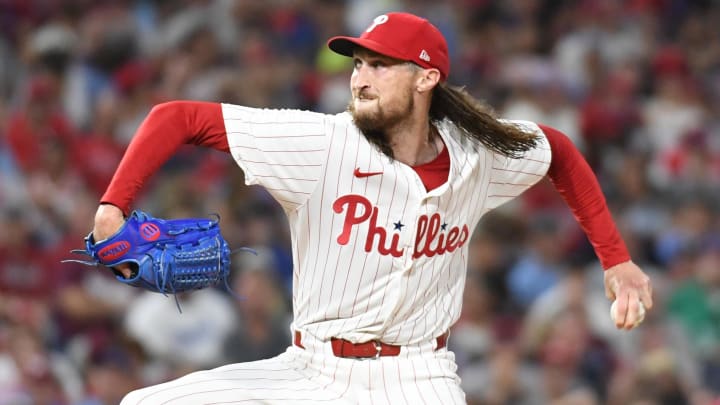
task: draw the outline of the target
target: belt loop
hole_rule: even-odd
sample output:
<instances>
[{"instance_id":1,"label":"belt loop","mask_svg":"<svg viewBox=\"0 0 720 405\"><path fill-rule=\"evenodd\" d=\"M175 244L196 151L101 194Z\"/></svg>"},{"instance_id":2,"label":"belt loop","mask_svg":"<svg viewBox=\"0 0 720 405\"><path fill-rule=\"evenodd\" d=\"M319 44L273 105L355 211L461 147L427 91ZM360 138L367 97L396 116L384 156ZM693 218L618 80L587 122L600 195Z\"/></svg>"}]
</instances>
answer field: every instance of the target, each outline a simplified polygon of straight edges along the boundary
<instances>
[{"instance_id":1,"label":"belt loop","mask_svg":"<svg viewBox=\"0 0 720 405\"><path fill-rule=\"evenodd\" d=\"M437 337L436 340L436 346L435 351L442 349L446 347L450 332L448 331L443 334Z\"/></svg>"},{"instance_id":2,"label":"belt loop","mask_svg":"<svg viewBox=\"0 0 720 405\"><path fill-rule=\"evenodd\" d=\"M382 349L382 345L380 341L375 340L375 341L372 342L375 344L376 353L375 356L376 359L380 357L381 355Z\"/></svg>"},{"instance_id":3,"label":"belt loop","mask_svg":"<svg viewBox=\"0 0 720 405\"><path fill-rule=\"evenodd\" d=\"M294 345L300 348L305 349L301 342L302 338L301 332L299 330L295 330L294 335Z\"/></svg>"}]
</instances>

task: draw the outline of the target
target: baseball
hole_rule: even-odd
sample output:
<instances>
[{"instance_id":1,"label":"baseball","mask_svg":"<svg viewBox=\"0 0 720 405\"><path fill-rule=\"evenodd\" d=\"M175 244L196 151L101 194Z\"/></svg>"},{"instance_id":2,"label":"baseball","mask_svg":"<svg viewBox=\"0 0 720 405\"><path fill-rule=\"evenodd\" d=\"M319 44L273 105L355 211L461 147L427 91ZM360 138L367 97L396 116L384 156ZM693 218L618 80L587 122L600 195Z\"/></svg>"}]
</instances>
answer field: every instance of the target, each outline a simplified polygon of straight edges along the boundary
<instances>
[{"instance_id":1,"label":"baseball","mask_svg":"<svg viewBox=\"0 0 720 405\"><path fill-rule=\"evenodd\" d=\"M644 319L645 315L645 309L644 305L642 301L638 301L638 314L637 319L633 326L633 328L638 326ZM614 323L618 319L617 308L617 299L612 304L610 310L611 317Z\"/></svg>"}]
</instances>

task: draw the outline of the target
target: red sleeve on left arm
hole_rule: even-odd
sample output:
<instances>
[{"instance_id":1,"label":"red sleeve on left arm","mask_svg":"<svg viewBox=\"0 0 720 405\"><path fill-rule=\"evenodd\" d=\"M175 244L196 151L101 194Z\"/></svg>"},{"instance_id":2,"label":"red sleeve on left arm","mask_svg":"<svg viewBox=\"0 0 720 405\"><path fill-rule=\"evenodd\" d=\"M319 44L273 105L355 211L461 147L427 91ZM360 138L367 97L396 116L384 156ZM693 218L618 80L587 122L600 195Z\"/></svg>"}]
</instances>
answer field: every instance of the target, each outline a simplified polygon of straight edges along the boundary
<instances>
[{"instance_id":1,"label":"red sleeve on left arm","mask_svg":"<svg viewBox=\"0 0 720 405\"><path fill-rule=\"evenodd\" d=\"M208 147L229 153L229 149L221 105L216 103L189 101L172 101L155 106L140 126L130 143L106 191L101 199L101 203L107 203L115 205L127 215L135 198L147 179L159 169L175 152L182 144L190 144Z\"/></svg>"},{"instance_id":2,"label":"red sleeve on left arm","mask_svg":"<svg viewBox=\"0 0 720 405\"><path fill-rule=\"evenodd\" d=\"M604 269L609 268L620 263L630 260L630 255L612 217L601 189L593 172L584 158L567 136L553 128L540 125L549 142L552 153L552 159L548 173L550 179L554 186L571 210L593 247Z\"/></svg>"}]
</instances>

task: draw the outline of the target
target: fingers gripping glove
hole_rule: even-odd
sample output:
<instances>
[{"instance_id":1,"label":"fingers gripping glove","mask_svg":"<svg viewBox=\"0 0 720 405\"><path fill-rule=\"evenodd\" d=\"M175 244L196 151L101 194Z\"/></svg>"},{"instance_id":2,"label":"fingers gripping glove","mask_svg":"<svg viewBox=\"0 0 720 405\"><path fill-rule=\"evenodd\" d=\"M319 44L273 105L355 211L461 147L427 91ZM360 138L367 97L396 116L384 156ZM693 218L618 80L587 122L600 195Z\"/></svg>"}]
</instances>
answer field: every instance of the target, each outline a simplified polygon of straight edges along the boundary
<instances>
[{"instance_id":1,"label":"fingers gripping glove","mask_svg":"<svg viewBox=\"0 0 720 405\"><path fill-rule=\"evenodd\" d=\"M101 264L110 267L129 262L134 274L128 279L116 272L116 278L126 284L165 294L172 294L214 286L223 280L227 288L227 279L230 267L230 250L220 231L218 220L202 219L186 219L166 220L152 217L146 213L136 210L130 216L120 230L107 239L99 242L94 241L92 232L85 239L85 250L72 251L90 256L92 261L69 260L93 266Z\"/></svg>"}]
</instances>

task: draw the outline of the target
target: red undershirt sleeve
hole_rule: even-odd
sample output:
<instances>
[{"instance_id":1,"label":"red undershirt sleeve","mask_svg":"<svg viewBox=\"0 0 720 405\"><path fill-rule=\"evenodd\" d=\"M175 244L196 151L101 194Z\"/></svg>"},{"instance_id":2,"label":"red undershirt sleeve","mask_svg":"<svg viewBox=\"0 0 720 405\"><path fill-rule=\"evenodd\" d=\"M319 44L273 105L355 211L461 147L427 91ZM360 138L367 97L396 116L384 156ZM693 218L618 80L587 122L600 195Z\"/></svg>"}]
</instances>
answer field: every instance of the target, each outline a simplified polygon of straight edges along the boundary
<instances>
[{"instance_id":1,"label":"red undershirt sleeve","mask_svg":"<svg viewBox=\"0 0 720 405\"><path fill-rule=\"evenodd\" d=\"M209 147L221 151L229 151L221 105L217 103L186 101L173 101L156 105L151 111L137 130L100 202L117 206L127 215L133 202L146 180L153 174L184 144L191 144Z\"/></svg>"},{"instance_id":2,"label":"red undershirt sleeve","mask_svg":"<svg viewBox=\"0 0 720 405\"><path fill-rule=\"evenodd\" d=\"M540 125L548 140L552 151L552 160L549 168L548 175L555 188L567 204L591 243L604 269L630 260L630 255L612 217L601 189L593 172L584 158L567 136L555 129L544 125Z\"/></svg>"}]
</instances>

